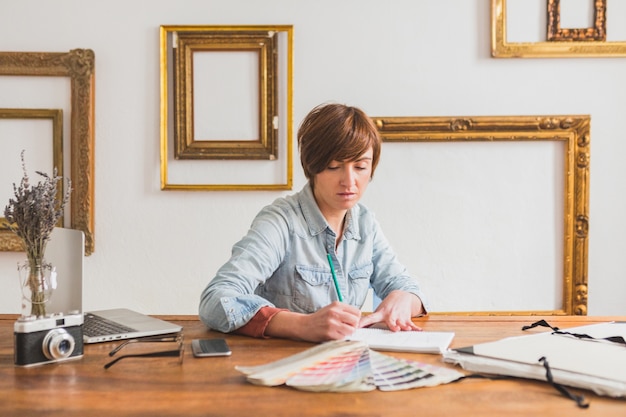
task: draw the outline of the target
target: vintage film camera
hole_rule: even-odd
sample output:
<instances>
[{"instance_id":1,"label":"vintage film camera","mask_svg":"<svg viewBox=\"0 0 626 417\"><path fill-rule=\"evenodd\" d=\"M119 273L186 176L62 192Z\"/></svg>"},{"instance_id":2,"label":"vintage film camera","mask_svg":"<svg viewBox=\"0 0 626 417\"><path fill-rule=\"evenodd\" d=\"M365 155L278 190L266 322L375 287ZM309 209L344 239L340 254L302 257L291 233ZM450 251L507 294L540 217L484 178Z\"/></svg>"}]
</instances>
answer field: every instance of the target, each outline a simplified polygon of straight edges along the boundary
<instances>
[{"instance_id":1,"label":"vintage film camera","mask_svg":"<svg viewBox=\"0 0 626 417\"><path fill-rule=\"evenodd\" d=\"M30 316L26 317L21 317L14 323L14 356L15 364L21 366L31 366L48 363L65 361L72 359L80 359L83 355L83 315L79 313L67 314L57 313L49 316L41 317Z\"/></svg>"}]
</instances>

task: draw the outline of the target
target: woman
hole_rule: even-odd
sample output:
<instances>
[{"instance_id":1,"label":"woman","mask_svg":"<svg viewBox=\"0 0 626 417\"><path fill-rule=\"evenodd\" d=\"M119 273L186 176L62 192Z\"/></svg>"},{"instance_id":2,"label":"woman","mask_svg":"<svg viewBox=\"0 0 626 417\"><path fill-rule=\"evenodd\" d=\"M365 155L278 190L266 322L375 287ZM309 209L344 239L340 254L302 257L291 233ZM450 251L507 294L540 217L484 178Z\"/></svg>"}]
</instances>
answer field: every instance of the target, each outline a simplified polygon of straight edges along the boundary
<instances>
[{"instance_id":1,"label":"woman","mask_svg":"<svg viewBox=\"0 0 626 417\"><path fill-rule=\"evenodd\" d=\"M346 338L358 328L381 322L394 331L419 329L410 318L426 313L418 284L398 261L372 213L359 202L372 178L380 157L381 139L371 119L360 109L339 104L326 104L314 108L305 118L297 132L302 166L308 182L300 192L277 200L259 212L246 236L233 246L231 258L218 272L202 293L199 310L200 317L209 328L224 332L233 332L258 337L278 337L317 342ZM361 310L370 285L382 300L374 313L361 317Z\"/></svg>"}]
</instances>

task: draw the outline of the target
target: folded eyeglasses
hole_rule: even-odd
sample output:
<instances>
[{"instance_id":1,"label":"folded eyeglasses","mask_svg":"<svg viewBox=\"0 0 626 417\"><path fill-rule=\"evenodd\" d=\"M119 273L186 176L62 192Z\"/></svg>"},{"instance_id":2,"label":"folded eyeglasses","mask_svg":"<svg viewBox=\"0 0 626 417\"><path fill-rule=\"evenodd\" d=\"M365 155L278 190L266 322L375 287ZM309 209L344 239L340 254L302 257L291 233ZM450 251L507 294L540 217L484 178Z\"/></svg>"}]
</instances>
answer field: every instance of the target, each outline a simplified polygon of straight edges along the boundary
<instances>
[{"instance_id":1,"label":"folded eyeglasses","mask_svg":"<svg viewBox=\"0 0 626 417\"><path fill-rule=\"evenodd\" d=\"M109 368L121 360L127 358L145 358L168 357L179 357L179 363L182 364L184 356L184 337L182 333L164 336L151 336L126 340L118 345L109 352L109 356L113 356L122 349L130 344L141 343L157 343L164 342L177 343L178 348L176 349L152 352L134 353L125 354L117 357L104 365L105 370Z\"/></svg>"}]
</instances>

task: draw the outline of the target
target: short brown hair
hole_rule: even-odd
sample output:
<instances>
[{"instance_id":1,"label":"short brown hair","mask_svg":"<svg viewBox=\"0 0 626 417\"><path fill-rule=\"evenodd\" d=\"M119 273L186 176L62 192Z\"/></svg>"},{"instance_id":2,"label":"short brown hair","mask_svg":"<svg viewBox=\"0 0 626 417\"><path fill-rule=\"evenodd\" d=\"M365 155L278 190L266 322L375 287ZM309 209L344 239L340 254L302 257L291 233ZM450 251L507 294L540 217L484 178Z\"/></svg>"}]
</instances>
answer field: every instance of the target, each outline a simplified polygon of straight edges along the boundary
<instances>
[{"instance_id":1,"label":"short brown hair","mask_svg":"<svg viewBox=\"0 0 626 417\"><path fill-rule=\"evenodd\" d=\"M327 168L332 161L355 161L371 147L373 151L372 168L372 178L380 156L381 146L381 139L378 131L372 120L359 108L338 104L323 104L312 109L302 122L298 131L298 141L301 163L307 180L313 180L314 176Z\"/></svg>"}]
</instances>

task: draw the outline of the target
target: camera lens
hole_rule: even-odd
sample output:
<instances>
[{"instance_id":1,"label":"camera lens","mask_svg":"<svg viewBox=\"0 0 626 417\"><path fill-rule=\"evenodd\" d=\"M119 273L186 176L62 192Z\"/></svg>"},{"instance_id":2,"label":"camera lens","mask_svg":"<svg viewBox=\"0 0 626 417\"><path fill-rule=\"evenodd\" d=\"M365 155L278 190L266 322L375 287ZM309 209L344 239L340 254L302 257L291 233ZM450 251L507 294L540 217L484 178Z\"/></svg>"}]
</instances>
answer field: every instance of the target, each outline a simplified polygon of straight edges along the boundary
<instances>
[{"instance_id":1,"label":"camera lens","mask_svg":"<svg viewBox=\"0 0 626 417\"><path fill-rule=\"evenodd\" d=\"M42 346L44 355L49 359L60 359L69 357L73 352L75 344L74 338L65 329L59 328L50 331L45 337L43 341L43 346Z\"/></svg>"}]
</instances>

